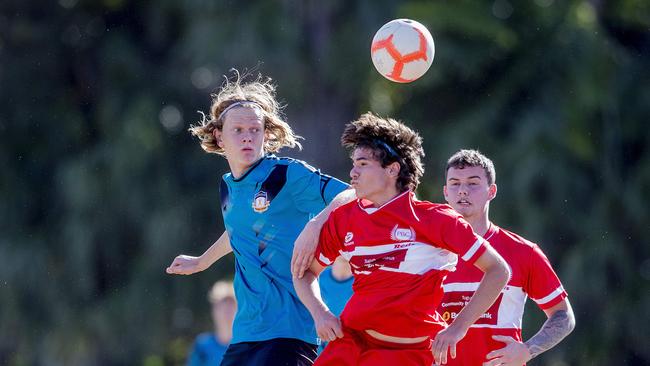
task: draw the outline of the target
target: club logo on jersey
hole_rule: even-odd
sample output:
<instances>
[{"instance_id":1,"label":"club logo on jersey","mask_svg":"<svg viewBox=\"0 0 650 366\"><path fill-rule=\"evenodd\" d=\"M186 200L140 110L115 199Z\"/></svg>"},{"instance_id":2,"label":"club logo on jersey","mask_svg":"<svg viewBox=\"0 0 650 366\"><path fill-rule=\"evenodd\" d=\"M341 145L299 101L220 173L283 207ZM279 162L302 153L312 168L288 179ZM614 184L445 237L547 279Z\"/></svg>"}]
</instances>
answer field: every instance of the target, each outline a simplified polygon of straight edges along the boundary
<instances>
[{"instance_id":1,"label":"club logo on jersey","mask_svg":"<svg viewBox=\"0 0 650 366\"><path fill-rule=\"evenodd\" d=\"M353 240L353 233L348 231L344 239L344 245L347 246L353 245L355 243L351 240Z\"/></svg>"},{"instance_id":2,"label":"club logo on jersey","mask_svg":"<svg viewBox=\"0 0 650 366\"><path fill-rule=\"evenodd\" d=\"M253 201L252 206L255 212L260 213L265 212L268 208L270 204L270 202L267 197L268 197L266 192L261 190L255 194Z\"/></svg>"},{"instance_id":3,"label":"club logo on jersey","mask_svg":"<svg viewBox=\"0 0 650 366\"><path fill-rule=\"evenodd\" d=\"M416 236L415 233L414 229L410 227L408 228L400 228L396 224L391 233L391 239L397 241L414 241Z\"/></svg>"}]
</instances>

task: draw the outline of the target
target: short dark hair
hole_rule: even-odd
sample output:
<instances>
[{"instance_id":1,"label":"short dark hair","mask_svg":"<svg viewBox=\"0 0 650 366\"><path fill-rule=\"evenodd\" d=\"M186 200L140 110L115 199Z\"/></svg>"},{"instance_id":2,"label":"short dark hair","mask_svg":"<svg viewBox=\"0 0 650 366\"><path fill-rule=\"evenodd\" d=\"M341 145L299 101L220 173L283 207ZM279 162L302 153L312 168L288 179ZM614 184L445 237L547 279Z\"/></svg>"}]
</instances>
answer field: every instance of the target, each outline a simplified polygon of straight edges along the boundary
<instances>
[{"instance_id":1,"label":"short dark hair","mask_svg":"<svg viewBox=\"0 0 650 366\"><path fill-rule=\"evenodd\" d=\"M467 167L482 167L485 172L488 184L490 185L496 182L496 174L493 162L488 158L477 150L469 149L462 149L455 153L448 159L445 171L445 182L449 168L463 169Z\"/></svg>"},{"instance_id":2,"label":"short dark hair","mask_svg":"<svg viewBox=\"0 0 650 366\"><path fill-rule=\"evenodd\" d=\"M422 147L422 139L419 134L401 122L394 119L380 117L368 111L358 119L347 124L341 138L342 145L346 148L352 150L359 148L368 148L372 150L376 159L385 167L394 162L399 162L400 170L397 180L397 187L400 192L416 189L424 172L424 168L421 161L424 156L424 151Z\"/></svg>"}]
</instances>

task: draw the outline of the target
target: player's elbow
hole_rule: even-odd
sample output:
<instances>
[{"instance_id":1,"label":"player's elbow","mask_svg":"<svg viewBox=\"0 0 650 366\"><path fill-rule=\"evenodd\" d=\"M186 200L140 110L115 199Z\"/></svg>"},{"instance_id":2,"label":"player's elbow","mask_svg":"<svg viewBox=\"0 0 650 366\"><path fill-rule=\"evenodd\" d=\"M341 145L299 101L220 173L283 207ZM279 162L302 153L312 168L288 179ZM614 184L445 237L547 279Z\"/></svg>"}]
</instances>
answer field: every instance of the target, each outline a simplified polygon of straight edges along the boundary
<instances>
[{"instance_id":1,"label":"player's elbow","mask_svg":"<svg viewBox=\"0 0 650 366\"><path fill-rule=\"evenodd\" d=\"M502 275L505 279L505 281L507 284L510 280L512 275L512 271L510 267L505 260L502 260L501 263L501 267Z\"/></svg>"},{"instance_id":2,"label":"player's elbow","mask_svg":"<svg viewBox=\"0 0 650 366\"><path fill-rule=\"evenodd\" d=\"M575 328L576 326L576 322L575 315L571 306L567 298L566 322L567 334L567 335L571 333Z\"/></svg>"},{"instance_id":3,"label":"player's elbow","mask_svg":"<svg viewBox=\"0 0 650 366\"><path fill-rule=\"evenodd\" d=\"M570 317L568 323L568 330L567 334L569 334L575 329L576 323L575 317L574 317L572 313Z\"/></svg>"},{"instance_id":4,"label":"player's elbow","mask_svg":"<svg viewBox=\"0 0 650 366\"><path fill-rule=\"evenodd\" d=\"M511 277L512 273L510 266L507 263L500 255L496 254L495 259L491 267L490 265L489 271L493 273L493 277L497 283L502 283L504 287L509 281Z\"/></svg>"}]
</instances>

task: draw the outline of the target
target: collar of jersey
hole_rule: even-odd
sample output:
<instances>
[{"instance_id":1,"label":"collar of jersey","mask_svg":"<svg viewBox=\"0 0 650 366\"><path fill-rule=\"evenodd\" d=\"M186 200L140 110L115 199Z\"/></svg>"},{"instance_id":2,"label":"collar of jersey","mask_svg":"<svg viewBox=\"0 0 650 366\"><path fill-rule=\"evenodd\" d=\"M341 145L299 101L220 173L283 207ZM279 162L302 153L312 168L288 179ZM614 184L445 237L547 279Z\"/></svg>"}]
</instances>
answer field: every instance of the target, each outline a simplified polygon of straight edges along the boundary
<instances>
[{"instance_id":1,"label":"collar of jersey","mask_svg":"<svg viewBox=\"0 0 650 366\"><path fill-rule=\"evenodd\" d=\"M483 236L484 240L489 241L489 239L493 237L497 232L499 228L491 222L490 221L490 225L488 229L484 235Z\"/></svg>"},{"instance_id":2,"label":"collar of jersey","mask_svg":"<svg viewBox=\"0 0 650 366\"><path fill-rule=\"evenodd\" d=\"M270 158L275 158L275 155L271 154L266 154L268 155L265 155L256 162L250 167L248 168L244 174L240 177L235 179L231 173L231 178L233 182L240 182L246 178L248 176L254 171L256 170L256 168L262 164L262 162Z\"/></svg>"},{"instance_id":3,"label":"collar of jersey","mask_svg":"<svg viewBox=\"0 0 650 366\"><path fill-rule=\"evenodd\" d=\"M412 192L409 190L406 191L401 193L394 197L390 200L379 207L378 208L372 207L370 201L366 200L357 200L358 205L360 209L361 209L368 214L372 214L391 204L391 203L396 201L406 195L409 196Z\"/></svg>"}]
</instances>

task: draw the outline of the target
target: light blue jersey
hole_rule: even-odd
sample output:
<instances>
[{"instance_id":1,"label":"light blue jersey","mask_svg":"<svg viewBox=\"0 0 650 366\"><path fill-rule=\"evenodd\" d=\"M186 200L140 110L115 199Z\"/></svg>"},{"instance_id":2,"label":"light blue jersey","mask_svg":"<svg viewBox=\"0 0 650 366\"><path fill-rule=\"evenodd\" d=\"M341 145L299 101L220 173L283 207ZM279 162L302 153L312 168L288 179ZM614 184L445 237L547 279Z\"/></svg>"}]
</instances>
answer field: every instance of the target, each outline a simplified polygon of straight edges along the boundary
<instances>
[{"instance_id":1,"label":"light blue jersey","mask_svg":"<svg viewBox=\"0 0 650 366\"><path fill-rule=\"evenodd\" d=\"M335 316L339 317L353 292L352 288L354 277L352 276L345 280L340 281L335 278L332 273L332 266L325 268L321 273L318 279L322 298L326 305Z\"/></svg>"},{"instance_id":2,"label":"light blue jersey","mask_svg":"<svg viewBox=\"0 0 650 366\"><path fill-rule=\"evenodd\" d=\"M187 361L187 366L208 366L219 365L228 346L228 344L223 344L218 340L213 332L200 334L196 339L191 353Z\"/></svg>"},{"instance_id":3,"label":"light blue jersey","mask_svg":"<svg viewBox=\"0 0 650 366\"><path fill-rule=\"evenodd\" d=\"M317 214L340 192L349 187L345 183L326 175L298 160L267 155L250 168L241 178L235 180L231 173L224 175L221 185L221 206L225 225L235 257L235 270L234 285L238 308L234 321L232 343L270 340L276 338L293 338L317 345L317 337L311 316L297 296L293 287L290 265L294 242L308 220Z\"/></svg>"}]
</instances>

